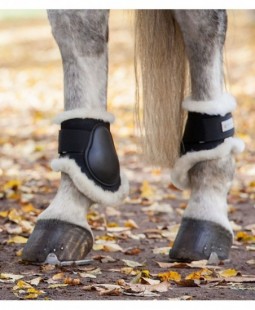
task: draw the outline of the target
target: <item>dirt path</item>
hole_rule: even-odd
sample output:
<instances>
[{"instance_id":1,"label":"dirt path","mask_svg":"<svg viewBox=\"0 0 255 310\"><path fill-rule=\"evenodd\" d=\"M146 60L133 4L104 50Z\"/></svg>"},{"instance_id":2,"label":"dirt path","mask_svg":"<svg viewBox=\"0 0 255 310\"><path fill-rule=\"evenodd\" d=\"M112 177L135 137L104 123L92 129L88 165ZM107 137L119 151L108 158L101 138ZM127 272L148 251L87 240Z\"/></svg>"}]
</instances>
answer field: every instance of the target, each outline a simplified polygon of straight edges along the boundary
<instances>
[{"instance_id":1,"label":"dirt path","mask_svg":"<svg viewBox=\"0 0 255 310\"><path fill-rule=\"evenodd\" d=\"M208 299L255 300L255 212L254 205L255 190L254 129L255 77L254 52L255 16L242 12L230 12L229 34L226 49L228 77L231 92L237 97L239 107L235 114L237 133L246 143L246 151L238 157L236 177L229 198L229 212L235 233L235 240L229 260L217 266L206 266L205 262L171 265L168 260L168 253L174 239L189 196L188 191L180 192L170 185L169 170L162 170L149 167L143 163L137 147L137 138L133 123L134 91L132 43L132 33L129 26L129 20L119 12L112 12L110 28L109 110L116 114L117 120L112 129L121 162L131 182L131 195L120 206L104 208L94 205L88 216L96 240L93 251L89 254L90 264L85 266L60 267L23 265L20 260L21 251L34 226L36 218L54 196L59 182L59 175L50 170L49 163L56 155L58 126L51 124L51 120L62 108L62 73L58 50L51 36L45 15L38 19L21 19L14 23L13 20L0 22L0 89L1 93L0 106L0 262L0 299L52 299L56 300L121 299L190 299L195 300Z\"/></svg>"}]
</instances>

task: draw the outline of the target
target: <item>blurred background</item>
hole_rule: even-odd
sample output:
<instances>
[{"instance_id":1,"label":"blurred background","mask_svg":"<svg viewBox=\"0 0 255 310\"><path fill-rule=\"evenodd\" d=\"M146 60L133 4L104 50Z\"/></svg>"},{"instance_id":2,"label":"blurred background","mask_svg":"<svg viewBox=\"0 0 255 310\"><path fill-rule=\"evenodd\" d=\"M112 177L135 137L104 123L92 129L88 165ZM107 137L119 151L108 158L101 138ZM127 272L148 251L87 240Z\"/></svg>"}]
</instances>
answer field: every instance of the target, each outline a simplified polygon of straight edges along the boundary
<instances>
[{"instance_id":1,"label":"blurred background","mask_svg":"<svg viewBox=\"0 0 255 310\"><path fill-rule=\"evenodd\" d=\"M53 39L47 19L46 11L28 11L24 10L14 11L2 10L0 14L0 186L0 195L6 196L5 188L14 184L23 185L26 190L20 192L21 201L26 200L33 191L40 192L55 190L58 183L59 175L49 169L49 163L57 154L57 144L58 126L51 124L52 118L63 109L63 77L59 50ZM146 166L141 160L138 147L133 112L135 101L135 85L133 63L133 33L131 12L112 10L110 16L109 66L108 109L116 115L116 121L112 129L120 159L131 181L140 182L146 177L154 182L169 182L169 171ZM255 177L254 141L255 129L255 115L254 111L255 95L255 12L234 10L228 13L229 21L225 53L226 87L237 99L238 107L234 114L237 131L237 136L243 138L246 144L246 151L237 157L237 177L232 191L252 187Z\"/></svg>"}]
</instances>

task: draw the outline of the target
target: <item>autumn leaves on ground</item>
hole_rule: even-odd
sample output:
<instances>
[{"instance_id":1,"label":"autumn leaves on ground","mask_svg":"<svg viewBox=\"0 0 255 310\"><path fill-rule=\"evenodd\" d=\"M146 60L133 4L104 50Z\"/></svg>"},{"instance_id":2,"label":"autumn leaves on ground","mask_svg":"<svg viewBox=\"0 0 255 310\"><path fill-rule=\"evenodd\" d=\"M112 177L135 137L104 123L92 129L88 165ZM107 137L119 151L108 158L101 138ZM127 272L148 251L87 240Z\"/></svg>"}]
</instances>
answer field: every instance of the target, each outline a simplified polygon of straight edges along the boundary
<instances>
[{"instance_id":1,"label":"autumn leaves on ground","mask_svg":"<svg viewBox=\"0 0 255 310\"><path fill-rule=\"evenodd\" d=\"M56 192L60 176L49 168L49 163L57 154L57 144L58 126L51 123L52 118L63 109L62 72L59 51L52 38L45 12L15 14L0 12L0 120L0 299L82 299L255 299L255 210L254 206L255 190L255 145L254 141L255 67L254 57L255 12L229 12L229 28L225 54L227 88L237 98L238 108L234 113L238 136L244 139L247 151L238 156L235 180L229 196L229 213L235 236L230 259L212 266L206 261L193 262L189 264L168 263L168 254L173 242L190 193L176 190L170 183L169 171L146 166L140 157L133 112L135 97L134 89L132 23L129 15L122 12L113 11L110 22L110 53L108 109L116 115L116 121L111 128L122 166L129 178L131 186L130 196L119 206L102 207L95 204L87 215L95 237L93 251L89 254L90 264L83 266L58 267L49 265L40 266L24 265L20 258L23 246L34 227L37 216L46 208Z\"/></svg>"}]
</instances>

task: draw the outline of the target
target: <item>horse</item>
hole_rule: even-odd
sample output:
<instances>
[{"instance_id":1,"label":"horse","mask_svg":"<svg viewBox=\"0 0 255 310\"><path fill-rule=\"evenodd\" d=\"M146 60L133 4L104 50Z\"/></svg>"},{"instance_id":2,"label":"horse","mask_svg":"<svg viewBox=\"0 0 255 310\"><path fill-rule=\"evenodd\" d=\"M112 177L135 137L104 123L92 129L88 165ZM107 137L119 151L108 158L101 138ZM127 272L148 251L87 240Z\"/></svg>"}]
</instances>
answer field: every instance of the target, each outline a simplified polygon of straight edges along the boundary
<instances>
[{"instance_id":1,"label":"horse","mask_svg":"<svg viewBox=\"0 0 255 310\"><path fill-rule=\"evenodd\" d=\"M244 143L234 136L234 124L231 112L236 108L236 102L233 96L224 89L223 51L227 29L227 12L223 10L137 10L135 14L135 65L138 103L136 111L143 133L142 146L150 164L171 168L171 181L178 189L190 189L190 199L183 215L178 233L169 254L169 259L173 261L188 261L208 259L215 255L221 260L228 259L233 239L233 232L228 218L227 197L234 175L235 166L234 155L244 150ZM85 217L91 204L111 205L120 203L129 193L128 181L120 166L109 125L114 122L114 115L107 111L108 45L108 26L109 10L48 10L48 17L54 37L61 53L64 75L64 111L55 117L55 122L60 125L59 138L59 157L53 160L51 164L52 169L61 173L61 181L56 195L48 207L39 215L34 229L23 250L22 261L33 264L82 264L93 247L93 233Z\"/></svg>"}]
</instances>

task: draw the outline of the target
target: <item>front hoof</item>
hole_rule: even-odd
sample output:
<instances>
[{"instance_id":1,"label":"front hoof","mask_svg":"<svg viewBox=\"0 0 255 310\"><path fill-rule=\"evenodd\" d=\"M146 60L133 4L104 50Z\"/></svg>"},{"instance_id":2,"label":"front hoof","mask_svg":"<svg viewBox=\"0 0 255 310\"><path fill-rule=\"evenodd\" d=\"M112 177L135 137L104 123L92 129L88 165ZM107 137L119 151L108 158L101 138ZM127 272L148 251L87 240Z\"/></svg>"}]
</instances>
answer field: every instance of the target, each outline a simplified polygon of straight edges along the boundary
<instances>
[{"instance_id":1,"label":"front hoof","mask_svg":"<svg viewBox=\"0 0 255 310\"><path fill-rule=\"evenodd\" d=\"M53 220L39 220L36 225L33 232L27 242L23 250L22 260L30 263L39 264L45 263L56 264L68 264L68 262L73 263L82 263L87 254L89 253L93 245L93 238L90 231L80 226L59 220L51 219Z\"/></svg>"},{"instance_id":2,"label":"front hoof","mask_svg":"<svg viewBox=\"0 0 255 310\"><path fill-rule=\"evenodd\" d=\"M210 221L202 220L198 220L190 218L184 218L182 222L176 238L173 245L172 249L170 251L169 256L172 261L189 262L191 261L209 259L212 252L216 253L219 259L223 260L228 258L230 249L232 244L232 234L227 230L223 227L216 223Z\"/></svg>"}]
</instances>

